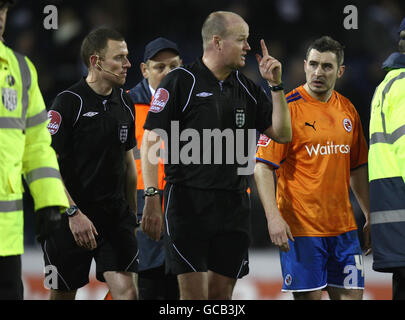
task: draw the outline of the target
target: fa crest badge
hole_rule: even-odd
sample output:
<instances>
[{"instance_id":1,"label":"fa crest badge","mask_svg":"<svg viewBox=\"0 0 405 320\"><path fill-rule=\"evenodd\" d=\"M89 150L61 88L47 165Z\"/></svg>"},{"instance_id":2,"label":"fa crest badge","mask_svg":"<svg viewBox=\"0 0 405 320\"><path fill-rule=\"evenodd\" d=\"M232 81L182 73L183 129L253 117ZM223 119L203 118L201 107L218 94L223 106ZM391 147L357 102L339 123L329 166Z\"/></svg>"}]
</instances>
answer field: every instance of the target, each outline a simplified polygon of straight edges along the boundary
<instances>
[{"instance_id":1,"label":"fa crest badge","mask_svg":"<svg viewBox=\"0 0 405 320\"><path fill-rule=\"evenodd\" d=\"M236 108L235 111L235 123L237 128L241 128L244 127L246 119L245 113L245 109L243 108Z\"/></svg>"},{"instance_id":2,"label":"fa crest badge","mask_svg":"<svg viewBox=\"0 0 405 320\"><path fill-rule=\"evenodd\" d=\"M121 143L125 143L127 141L128 135L128 125L122 125L120 126L119 135L120 141Z\"/></svg>"}]
</instances>

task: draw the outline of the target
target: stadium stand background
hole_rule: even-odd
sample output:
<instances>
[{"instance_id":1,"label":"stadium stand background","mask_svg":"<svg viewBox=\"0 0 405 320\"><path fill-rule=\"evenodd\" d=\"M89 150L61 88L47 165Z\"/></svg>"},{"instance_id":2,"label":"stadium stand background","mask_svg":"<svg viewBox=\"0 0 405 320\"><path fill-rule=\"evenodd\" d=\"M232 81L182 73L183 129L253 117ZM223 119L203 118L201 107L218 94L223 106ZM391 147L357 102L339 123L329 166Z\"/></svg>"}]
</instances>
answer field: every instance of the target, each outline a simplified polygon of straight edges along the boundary
<instances>
[{"instance_id":1,"label":"stadium stand background","mask_svg":"<svg viewBox=\"0 0 405 320\"><path fill-rule=\"evenodd\" d=\"M252 49L247 60L247 65L242 71L258 83L265 86L259 75L254 53L260 52L259 39L264 38L271 54L280 60L283 66L283 79L287 92L304 82L303 61L308 43L323 35L329 35L345 45L345 57L346 73L335 89L352 100L362 119L365 134L368 140L369 107L374 90L385 74L379 66L391 51L396 51L398 39L397 31L400 21L405 15L405 1L396 0L367 1L275 0L271 1L251 0L181 0L149 1L111 0L66 1L18 0L14 8L10 10L4 39L8 45L31 58L38 70L39 82L46 103L49 107L57 93L74 83L86 71L79 55L81 40L92 28L102 25L107 25L117 28L125 37L129 48L131 65L125 88L129 88L142 79L139 69L145 44L157 36L164 36L178 43L185 63L189 63L202 54L200 29L204 20L209 13L216 10L229 10L239 13L250 25L249 43ZM252 230L253 248L271 248L264 214L253 185L252 200ZM34 241L32 206L28 193L25 198L25 241L27 246L38 246ZM43 11L46 5L55 5L58 11L58 28L49 30L44 28L43 22L46 15ZM345 29L343 22L346 16L343 9L347 5L355 5L358 11L358 29ZM362 215L355 200L352 201L360 228L363 223Z\"/></svg>"}]
</instances>

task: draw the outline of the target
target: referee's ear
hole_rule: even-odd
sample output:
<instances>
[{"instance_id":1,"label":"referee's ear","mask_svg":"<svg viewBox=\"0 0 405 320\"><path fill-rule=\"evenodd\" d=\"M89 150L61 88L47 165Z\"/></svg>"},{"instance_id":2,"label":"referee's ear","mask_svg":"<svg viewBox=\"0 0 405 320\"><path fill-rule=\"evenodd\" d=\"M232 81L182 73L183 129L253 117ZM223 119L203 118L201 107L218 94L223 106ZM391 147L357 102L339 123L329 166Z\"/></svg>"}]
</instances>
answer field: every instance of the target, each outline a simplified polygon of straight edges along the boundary
<instances>
[{"instance_id":1,"label":"referee's ear","mask_svg":"<svg viewBox=\"0 0 405 320\"><path fill-rule=\"evenodd\" d=\"M212 39L213 44L215 49L219 51L221 51L222 47L222 40L220 36L218 35L214 35Z\"/></svg>"},{"instance_id":2,"label":"referee's ear","mask_svg":"<svg viewBox=\"0 0 405 320\"><path fill-rule=\"evenodd\" d=\"M89 59L89 69L92 68L97 68L98 59L99 59L98 55L91 55Z\"/></svg>"}]
</instances>

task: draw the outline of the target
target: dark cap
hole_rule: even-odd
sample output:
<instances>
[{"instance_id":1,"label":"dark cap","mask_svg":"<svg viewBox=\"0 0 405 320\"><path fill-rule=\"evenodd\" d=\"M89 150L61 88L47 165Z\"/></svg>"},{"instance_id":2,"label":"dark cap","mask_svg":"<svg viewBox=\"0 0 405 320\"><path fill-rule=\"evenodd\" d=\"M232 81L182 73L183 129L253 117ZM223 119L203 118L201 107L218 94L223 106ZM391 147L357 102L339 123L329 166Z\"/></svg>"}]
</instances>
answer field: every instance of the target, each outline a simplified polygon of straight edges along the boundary
<instances>
[{"instance_id":1,"label":"dark cap","mask_svg":"<svg viewBox=\"0 0 405 320\"><path fill-rule=\"evenodd\" d=\"M404 18L401 23L399 29L398 33L402 33L400 32L405 30L405 18Z\"/></svg>"},{"instance_id":2,"label":"dark cap","mask_svg":"<svg viewBox=\"0 0 405 320\"><path fill-rule=\"evenodd\" d=\"M158 38L148 43L145 48L144 57L144 62L152 58L159 52L163 50L172 50L178 54L179 54L179 50L177 44L165 38L161 37Z\"/></svg>"}]
</instances>

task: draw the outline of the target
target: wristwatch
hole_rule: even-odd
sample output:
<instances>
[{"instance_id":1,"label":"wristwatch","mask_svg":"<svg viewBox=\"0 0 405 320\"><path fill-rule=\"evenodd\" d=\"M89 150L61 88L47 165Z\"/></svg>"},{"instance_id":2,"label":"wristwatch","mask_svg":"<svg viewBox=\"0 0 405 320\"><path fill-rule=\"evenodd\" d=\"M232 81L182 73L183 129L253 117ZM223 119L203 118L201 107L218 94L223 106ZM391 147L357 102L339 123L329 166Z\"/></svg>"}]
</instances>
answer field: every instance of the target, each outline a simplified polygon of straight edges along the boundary
<instances>
[{"instance_id":1,"label":"wristwatch","mask_svg":"<svg viewBox=\"0 0 405 320\"><path fill-rule=\"evenodd\" d=\"M66 215L70 218L71 217L75 216L78 211L78 207L75 205L73 205L71 206L65 210Z\"/></svg>"},{"instance_id":2,"label":"wristwatch","mask_svg":"<svg viewBox=\"0 0 405 320\"><path fill-rule=\"evenodd\" d=\"M159 192L157 188L153 187L148 187L144 192L144 197L149 197L154 196L158 194L159 194Z\"/></svg>"},{"instance_id":3,"label":"wristwatch","mask_svg":"<svg viewBox=\"0 0 405 320\"><path fill-rule=\"evenodd\" d=\"M271 86L273 85L268 84L271 91L279 91L284 89L282 81L280 84L276 86Z\"/></svg>"}]
</instances>

